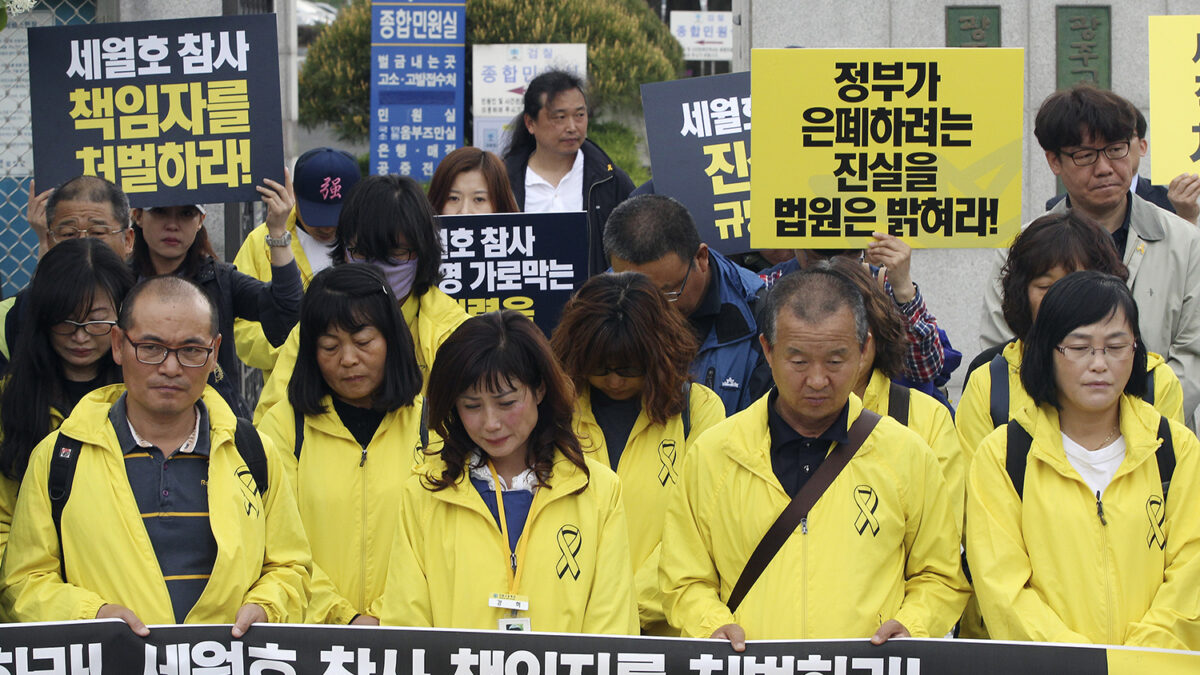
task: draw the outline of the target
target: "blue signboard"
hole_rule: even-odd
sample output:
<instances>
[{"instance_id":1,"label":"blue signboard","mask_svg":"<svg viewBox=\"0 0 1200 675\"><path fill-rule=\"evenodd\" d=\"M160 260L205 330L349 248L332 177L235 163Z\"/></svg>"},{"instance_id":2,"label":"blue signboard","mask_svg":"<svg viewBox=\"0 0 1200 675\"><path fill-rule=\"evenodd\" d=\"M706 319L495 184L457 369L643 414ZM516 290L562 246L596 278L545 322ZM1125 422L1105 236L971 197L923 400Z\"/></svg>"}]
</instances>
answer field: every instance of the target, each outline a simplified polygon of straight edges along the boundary
<instances>
[{"instance_id":1,"label":"blue signboard","mask_svg":"<svg viewBox=\"0 0 1200 675\"><path fill-rule=\"evenodd\" d=\"M429 181L440 159L462 144L465 75L466 0L423 0L419 1L376 1L372 5L370 173L407 175L419 181Z\"/></svg>"}]
</instances>

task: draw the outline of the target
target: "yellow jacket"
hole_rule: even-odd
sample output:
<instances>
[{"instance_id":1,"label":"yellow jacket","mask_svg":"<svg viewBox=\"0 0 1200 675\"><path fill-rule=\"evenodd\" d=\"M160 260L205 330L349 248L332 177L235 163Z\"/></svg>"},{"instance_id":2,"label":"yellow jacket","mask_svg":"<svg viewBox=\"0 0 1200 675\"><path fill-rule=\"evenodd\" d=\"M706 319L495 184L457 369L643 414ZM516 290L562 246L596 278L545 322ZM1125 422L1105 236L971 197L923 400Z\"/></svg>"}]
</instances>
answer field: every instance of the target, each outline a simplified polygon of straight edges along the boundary
<instances>
[{"instance_id":1,"label":"yellow jacket","mask_svg":"<svg viewBox=\"0 0 1200 675\"><path fill-rule=\"evenodd\" d=\"M635 580L641 625L648 634L679 636L666 623L662 608L662 597L658 582L659 552L667 498L674 487L687 450L700 434L725 418L724 403L713 391L694 382L690 388L689 418L690 432L685 440L682 414L671 418L666 425L651 425L644 409L635 422L616 469L623 488L623 499L626 512L638 514L638 526L630 529L630 548L636 573ZM609 466L610 460L603 433L591 410L591 387L584 387L579 395L576 412L575 430L590 457Z\"/></svg>"},{"instance_id":2,"label":"yellow jacket","mask_svg":"<svg viewBox=\"0 0 1200 675\"><path fill-rule=\"evenodd\" d=\"M968 465L975 449L995 428L990 412L991 398L991 379L990 364L984 364L969 374L955 417L955 422L961 446L968 459ZM1175 421L1183 422L1183 393L1181 385L1175 373L1160 355L1152 352L1148 354L1147 371L1153 373L1154 385L1154 406L1163 415ZM1008 363L1009 381L1009 419L1021 408L1033 405L1033 401L1021 385L1019 372L1023 351L1023 340L1007 344L1002 353Z\"/></svg>"},{"instance_id":3,"label":"yellow jacket","mask_svg":"<svg viewBox=\"0 0 1200 675\"><path fill-rule=\"evenodd\" d=\"M309 623L347 624L358 614L366 614L372 602L382 594L399 505L399 491L421 456L420 436L421 402L387 413L365 451L335 413L329 396L324 397L325 413L306 417L300 462L295 459L295 411L287 400L277 403L265 416L259 429L278 447L287 467L314 560L312 595L304 620Z\"/></svg>"},{"instance_id":4,"label":"yellow jacket","mask_svg":"<svg viewBox=\"0 0 1200 675\"><path fill-rule=\"evenodd\" d=\"M1127 445L1126 456L1101 498L1106 525L1099 519L1097 499L1064 455L1057 411L1049 406L1027 407L1014 418L1033 436L1025 473L1023 499L1018 497L1006 468L1008 427L997 428L979 447L968 477L967 546L975 588L989 633L994 639L1126 645L1195 650L1200 648L1200 556L1200 493L1194 488L1200 484L1200 441L1182 424L1172 421L1170 426L1176 462L1162 522L1162 490L1156 458L1160 412L1139 399L1123 395L1120 404L1120 427Z\"/></svg>"},{"instance_id":5,"label":"yellow jacket","mask_svg":"<svg viewBox=\"0 0 1200 675\"><path fill-rule=\"evenodd\" d=\"M453 487L434 492L425 487L423 474L411 477L404 487L387 580L378 615L384 625L473 629L497 629L499 620L510 612L488 606L490 594L512 592L527 597L531 607L518 616L531 618L532 630L550 632L636 634L638 626L628 534L619 481L611 470L588 458L590 478L559 454L552 469L549 488L537 489L521 538L525 553L519 561L519 586L509 591L509 548L483 499L465 475ZM434 456L423 465L430 474L443 470L441 458Z\"/></svg>"},{"instance_id":6,"label":"yellow jacket","mask_svg":"<svg viewBox=\"0 0 1200 675\"><path fill-rule=\"evenodd\" d=\"M281 348L273 346L264 334L260 322L234 318L234 337L237 356L247 365L261 370L265 382L269 377ZM270 247L266 244L267 228L264 222L247 235L233 262L239 271L264 282L271 282ZM297 233L296 210L294 206L286 222L286 230L292 234L291 249L300 272L303 287L307 289L313 275L312 268Z\"/></svg>"},{"instance_id":7,"label":"yellow jacket","mask_svg":"<svg viewBox=\"0 0 1200 675\"><path fill-rule=\"evenodd\" d=\"M128 481L123 454L107 414L125 388L118 384L95 390L78 403L59 431L83 442L70 495L62 514L62 552L49 511L48 472L58 433L51 434L35 448L19 494L10 542L0 573L3 584L0 606L8 619L21 622L93 619L101 605L112 602L128 607L147 624L175 624L170 597ZM203 396L211 424L208 489L211 527L218 549L210 581L186 618L185 623L232 623L239 608L248 602L262 605L270 622L299 622L309 598L311 557L287 475L271 440L263 439L268 461L268 490L263 503L234 444L235 417L218 392L206 386ZM65 560L66 583L60 576L60 559Z\"/></svg>"},{"instance_id":8,"label":"yellow jacket","mask_svg":"<svg viewBox=\"0 0 1200 675\"><path fill-rule=\"evenodd\" d=\"M960 532L936 457L918 435L885 416L812 509L804 526L792 534L733 614L725 604L756 545L790 500L776 478L770 461L769 394L705 433L690 452L668 508L664 527L660 576L668 619L688 637L708 637L720 626L731 623L742 625L748 639L807 639L870 637L885 620L896 619L915 637L942 636L954 625L965 604L967 585L960 568ZM849 424L863 409L858 397L849 396Z\"/></svg>"},{"instance_id":9,"label":"yellow jacket","mask_svg":"<svg viewBox=\"0 0 1200 675\"><path fill-rule=\"evenodd\" d=\"M956 520L961 526L964 508L967 461L962 452L949 409L932 397L917 390L909 389L909 412L907 426L923 439L930 447L936 456L948 489L953 497L953 504ZM881 415L889 415L890 381L882 371L874 370L861 401L864 407Z\"/></svg>"},{"instance_id":10,"label":"yellow jacket","mask_svg":"<svg viewBox=\"0 0 1200 675\"><path fill-rule=\"evenodd\" d=\"M2 560L4 552L10 533L20 485L18 481L11 479L0 473L0 560ZM51 433L61 426L63 420L61 413L55 408L51 407L50 411ZM0 317L0 323L4 322Z\"/></svg>"},{"instance_id":11,"label":"yellow jacket","mask_svg":"<svg viewBox=\"0 0 1200 675\"><path fill-rule=\"evenodd\" d=\"M416 356L423 378L422 394L428 382L429 368L439 347L469 316L454 299L434 287L418 298L410 295L402 305L401 309L414 342ZM266 380L254 413L254 422L260 422L267 411L278 402L287 398L287 388L299 349L299 327L296 326L280 349L276 363L277 374Z\"/></svg>"}]
</instances>

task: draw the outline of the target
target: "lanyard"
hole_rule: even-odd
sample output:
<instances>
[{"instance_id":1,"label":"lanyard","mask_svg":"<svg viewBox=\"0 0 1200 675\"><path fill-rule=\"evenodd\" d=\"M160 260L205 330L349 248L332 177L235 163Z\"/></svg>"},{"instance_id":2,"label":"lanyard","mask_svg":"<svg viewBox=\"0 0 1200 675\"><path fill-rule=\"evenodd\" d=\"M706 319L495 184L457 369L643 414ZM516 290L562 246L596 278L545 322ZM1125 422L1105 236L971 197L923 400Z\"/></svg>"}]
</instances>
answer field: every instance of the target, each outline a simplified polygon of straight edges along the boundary
<instances>
[{"instance_id":1,"label":"lanyard","mask_svg":"<svg viewBox=\"0 0 1200 675\"><path fill-rule=\"evenodd\" d=\"M512 551L507 525L505 509L502 494L502 486L498 475L490 459L488 459L488 466L493 478L497 505L498 517L502 536L505 546L509 551L510 565L508 569L509 587L509 594L515 594L520 585L521 578L524 568L519 566L518 561L523 558L528 538L523 536L519 537L516 552Z\"/></svg>"}]
</instances>

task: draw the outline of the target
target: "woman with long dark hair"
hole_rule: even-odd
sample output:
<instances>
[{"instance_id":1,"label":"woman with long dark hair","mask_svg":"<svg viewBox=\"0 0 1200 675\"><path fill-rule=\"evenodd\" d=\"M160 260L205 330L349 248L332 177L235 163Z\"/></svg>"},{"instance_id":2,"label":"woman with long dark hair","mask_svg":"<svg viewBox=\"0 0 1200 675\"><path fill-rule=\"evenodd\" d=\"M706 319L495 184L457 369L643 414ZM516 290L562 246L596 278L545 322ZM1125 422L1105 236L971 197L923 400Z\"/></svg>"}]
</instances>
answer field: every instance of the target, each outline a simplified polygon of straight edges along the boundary
<instances>
[{"instance_id":1,"label":"woman with long dark hair","mask_svg":"<svg viewBox=\"0 0 1200 675\"><path fill-rule=\"evenodd\" d=\"M312 595L305 614L307 623L376 623L369 608L382 594L398 511L400 490L427 443L419 398L422 382L410 337L394 293L377 267L366 264L345 264L323 270L313 278L301 306L299 354L289 385L288 398L272 407L259 427L286 456L301 517L313 552L314 569Z\"/></svg>"},{"instance_id":2,"label":"woman with long dark hair","mask_svg":"<svg viewBox=\"0 0 1200 675\"><path fill-rule=\"evenodd\" d=\"M490 152L471 146L464 146L453 151L441 160L430 182L428 196L434 212L440 215L511 213L519 211L503 164L497 156Z\"/></svg>"},{"instance_id":3,"label":"woman with long dark hair","mask_svg":"<svg viewBox=\"0 0 1200 675\"><path fill-rule=\"evenodd\" d=\"M121 301L134 284L133 272L108 245L94 237L59 242L40 260L30 286L27 300L30 311L29 324L21 333L0 398L0 473L0 555L6 542L16 497L33 448L66 419L77 402L93 389L121 381L120 368L112 361L110 333L116 322Z\"/></svg>"},{"instance_id":4,"label":"woman with long dark hair","mask_svg":"<svg viewBox=\"0 0 1200 675\"><path fill-rule=\"evenodd\" d=\"M701 384L690 382L689 367L699 346L685 318L671 307L663 293L643 274L628 273L596 275L587 281L567 304L550 343L577 391L576 429L584 448L593 458L612 467L621 479L626 510L639 515L639 526L631 530L631 548L635 569L640 621L645 634L679 635L666 624L658 581L658 556L668 493L674 486L690 442L726 416L721 398Z\"/></svg>"},{"instance_id":5,"label":"woman with long dark hair","mask_svg":"<svg viewBox=\"0 0 1200 675\"><path fill-rule=\"evenodd\" d=\"M267 178L258 188L267 207L266 223L270 233L271 257L272 282L266 283L240 272L232 265L219 260L213 250L204 227L205 212L200 205L174 205L132 209L135 237L132 259L133 268L140 277L171 274L178 275L198 283L210 296L218 308L219 330L223 338L217 357L218 367L210 381L239 417L250 417L251 410L241 391L233 328L235 317L260 322L265 335L274 346L282 344L297 321L303 289L300 274L290 247L290 236L286 231L286 222L293 204L288 188Z\"/></svg>"},{"instance_id":6,"label":"woman with long dark hair","mask_svg":"<svg viewBox=\"0 0 1200 675\"><path fill-rule=\"evenodd\" d=\"M612 471L585 456L572 428L574 390L540 330L519 312L507 311L470 318L441 346L430 376L427 401L430 425L444 440L444 447L430 455L404 487L380 619L386 625L623 634L636 632L637 622L628 533L619 480Z\"/></svg>"},{"instance_id":7,"label":"woman with long dark hair","mask_svg":"<svg viewBox=\"0 0 1200 675\"><path fill-rule=\"evenodd\" d=\"M391 174L366 177L354 186L342 204L332 256L334 266L350 262L369 262L381 270L398 303L412 338L415 356L425 382L439 346L468 316L456 301L437 288L442 253L437 224L427 198L417 183L410 178ZM289 381L298 351L298 331L294 331L280 351L275 371L264 385L255 414L256 421L273 405L286 397Z\"/></svg>"},{"instance_id":8,"label":"woman with long dark hair","mask_svg":"<svg viewBox=\"0 0 1200 675\"><path fill-rule=\"evenodd\" d=\"M1200 522L1195 518L1200 499L1194 487L1200 478L1200 442L1183 424L1164 416L1144 400L1147 352L1139 328L1138 307L1122 278L1085 270L1068 275L1048 289L1026 337L1019 379L1032 401L981 443L969 470L966 541L973 582L986 628L993 639L1121 645L1191 650L1200 649L1200 624L1197 620L1196 579L1200 577Z\"/></svg>"}]
</instances>

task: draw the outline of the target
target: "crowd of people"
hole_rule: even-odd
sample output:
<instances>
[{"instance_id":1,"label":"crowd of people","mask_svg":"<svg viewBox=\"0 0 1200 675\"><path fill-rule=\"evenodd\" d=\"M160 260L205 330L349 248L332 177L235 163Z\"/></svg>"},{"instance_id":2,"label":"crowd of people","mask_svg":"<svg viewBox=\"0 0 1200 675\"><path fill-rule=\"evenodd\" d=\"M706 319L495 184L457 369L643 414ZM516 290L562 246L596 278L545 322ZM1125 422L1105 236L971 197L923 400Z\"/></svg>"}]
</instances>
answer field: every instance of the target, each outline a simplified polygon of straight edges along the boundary
<instances>
[{"instance_id":1,"label":"crowd of people","mask_svg":"<svg viewBox=\"0 0 1200 675\"><path fill-rule=\"evenodd\" d=\"M285 182L262 181L265 222L247 237L232 266L213 255L200 204L133 208L115 185L85 175L30 197L29 216L43 246L30 287L0 305L0 352L8 359L0 403L0 620L18 622L121 618L140 636L153 624L227 623L236 638L261 621L718 637L740 650L752 639L964 637L1200 649L1200 522L1186 515L1199 509L1200 443L1189 426L1200 397L1200 240L1195 225L1151 202L1136 170L1146 146L1144 117L1116 93L1080 86L1051 95L1038 112L1034 132L1068 193L1001 250L984 304L986 350L972 361L960 401L943 387L960 360L913 280L909 246L882 233L864 250L763 252L774 265L752 270L707 246L684 205L632 183L588 137L585 83L555 71L533 80L504 158L467 146L443 159L426 192L408 176L361 176L353 156L326 147L304 153ZM586 210L590 272L549 337L515 310L470 316L438 287L441 258L437 215ZM239 393L237 361L263 370L265 385L255 407ZM1195 219L1194 205L1176 193L1165 204Z\"/></svg>"}]
</instances>

